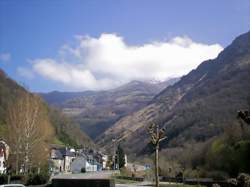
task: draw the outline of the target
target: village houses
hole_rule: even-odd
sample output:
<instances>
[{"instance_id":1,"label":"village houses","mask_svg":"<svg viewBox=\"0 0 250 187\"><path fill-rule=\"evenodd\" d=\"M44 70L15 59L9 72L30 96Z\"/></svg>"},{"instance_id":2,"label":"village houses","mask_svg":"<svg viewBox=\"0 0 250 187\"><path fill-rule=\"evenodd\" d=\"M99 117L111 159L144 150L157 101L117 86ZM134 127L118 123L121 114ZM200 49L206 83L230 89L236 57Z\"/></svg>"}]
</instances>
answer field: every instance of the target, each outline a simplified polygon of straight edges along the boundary
<instances>
[{"instance_id":1,"label":"village houses","mask_svg":"<svg viewBox=\"0 0 250 187\"><path fill-rule=\"evenodd\" d=\"M62 148L53 147L51 148L50 163L50 171L55 174L58 173L74 173L91 172L100 171L104 169L106 169L107 161L107 155L105 155L97 151L90 149L77 149L79 150L71 149L66 147Z\"/></svg>"}]
</instances>

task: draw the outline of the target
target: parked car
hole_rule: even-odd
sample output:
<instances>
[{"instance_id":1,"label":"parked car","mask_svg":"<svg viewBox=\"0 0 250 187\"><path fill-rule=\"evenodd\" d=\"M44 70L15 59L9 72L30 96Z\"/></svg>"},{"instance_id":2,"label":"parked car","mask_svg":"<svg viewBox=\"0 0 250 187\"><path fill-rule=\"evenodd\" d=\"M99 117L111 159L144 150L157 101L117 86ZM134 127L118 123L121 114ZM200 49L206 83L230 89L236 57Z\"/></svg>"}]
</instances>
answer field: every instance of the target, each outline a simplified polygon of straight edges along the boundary
<instances>
[{"instance_id":1,"label":"parked car","mask_svg":"<svg viewBox=\"0 0 250 187\"><path fill-rule=\"evenodd\" d=\"M0 187L26 187L24 185L20 184L3 184L5 185L0 185Z\"/></svg>"}]
</instances>

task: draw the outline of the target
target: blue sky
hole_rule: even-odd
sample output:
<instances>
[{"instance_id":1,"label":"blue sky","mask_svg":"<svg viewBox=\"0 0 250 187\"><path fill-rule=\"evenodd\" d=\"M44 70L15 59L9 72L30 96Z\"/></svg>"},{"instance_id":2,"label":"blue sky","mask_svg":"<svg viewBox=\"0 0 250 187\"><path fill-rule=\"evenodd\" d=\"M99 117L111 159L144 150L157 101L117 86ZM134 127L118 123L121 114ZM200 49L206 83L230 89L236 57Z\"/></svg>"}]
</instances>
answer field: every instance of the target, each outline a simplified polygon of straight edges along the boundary
<instances>
[{"instance_id":1,"label":"blue sky","mask_svg":"<svg viewBox=\"0 0 250 187\"><path fill-rule=\"evenodd\" d=\"M85 0L0 0L0 66L9 76L33 91L49 91L54 90L75 91L91 89L95 90L116 87L133 79L146 80L153 79L162 80L170 77L184 74L198 65L198 61L214 57L237 36L250 30L250 0L212 0L208 1L192 0L187 1L183 0ZM187 62L183 63L184 59L179 58L181 51Z\"/></svg>"}]
</instances>

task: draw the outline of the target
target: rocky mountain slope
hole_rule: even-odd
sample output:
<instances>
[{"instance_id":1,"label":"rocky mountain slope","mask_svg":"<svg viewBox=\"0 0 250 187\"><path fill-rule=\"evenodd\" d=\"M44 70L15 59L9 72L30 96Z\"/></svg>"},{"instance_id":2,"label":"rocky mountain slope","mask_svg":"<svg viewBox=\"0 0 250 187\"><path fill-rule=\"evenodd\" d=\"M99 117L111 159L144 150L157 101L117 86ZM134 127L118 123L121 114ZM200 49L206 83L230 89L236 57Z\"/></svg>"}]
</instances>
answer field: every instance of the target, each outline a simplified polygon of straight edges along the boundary
<instances>
[{"instance_id":1,"label":"rocky mountain slope","mask_svg":"<svg viewBox=\"0 0 250 187\"><path fill-rule=\"evenodd\" d=\"M163 90L163 89L179 80L178 78L174 78L164 82L156 83L152 83L137 81L133 81L115 89L104 91L96 91L74 92L53 92L45 94L40 94L49 104L54 105L62 109L65 114L81 125L82 130L94 139L111 126L122 117L127 115L147 105L153 98L156 95Z\"/></svg>"},{"instance_id":2,"label":"rocky mountain slope","mask_svg":"<svg viewBox=\"0 0 250 187\"><path fill-rule=\"evenodd\" d=\"M187 142L197 142L204 141L211 137L215 136L221 133L225 127L231 124L237 123L236 118L237 110L250 107L250 31L236 38L224 51L220 53L216 59L203 62L196 69L192 71L175 84L165 89L153 99L149 105L121 119L98 138L97 141L99 145L108 148L112 147L112 139L116 138L128 152L140 154L148 152L148 147L149 138L146 130L148 125L153 122L157 123L162 127L166 128L168 139L163 143L163 147L172 147L181 146Z\"/></svg>"}]
</instances>

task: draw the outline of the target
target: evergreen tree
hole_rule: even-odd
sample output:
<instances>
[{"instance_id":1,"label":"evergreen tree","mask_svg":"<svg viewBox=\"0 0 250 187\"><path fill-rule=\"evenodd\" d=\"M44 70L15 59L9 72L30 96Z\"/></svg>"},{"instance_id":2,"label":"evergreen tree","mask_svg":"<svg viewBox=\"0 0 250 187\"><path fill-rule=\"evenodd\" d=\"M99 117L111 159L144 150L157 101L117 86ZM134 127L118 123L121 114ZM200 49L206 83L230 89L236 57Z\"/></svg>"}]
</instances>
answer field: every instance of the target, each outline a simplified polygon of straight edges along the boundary
<instances>
[{"instance_id":1,"label":"evergreen tree","mask_svg":"<svg viewBox=\"0 0 250 187\"><path fill-rule=\"evenodd\" d=\"M121 168L125 166L125 155L124 151L120 145L118 145L116 153L117 157L117 161L118 161L119 168Z\"/></svg>"}]
</instances>

